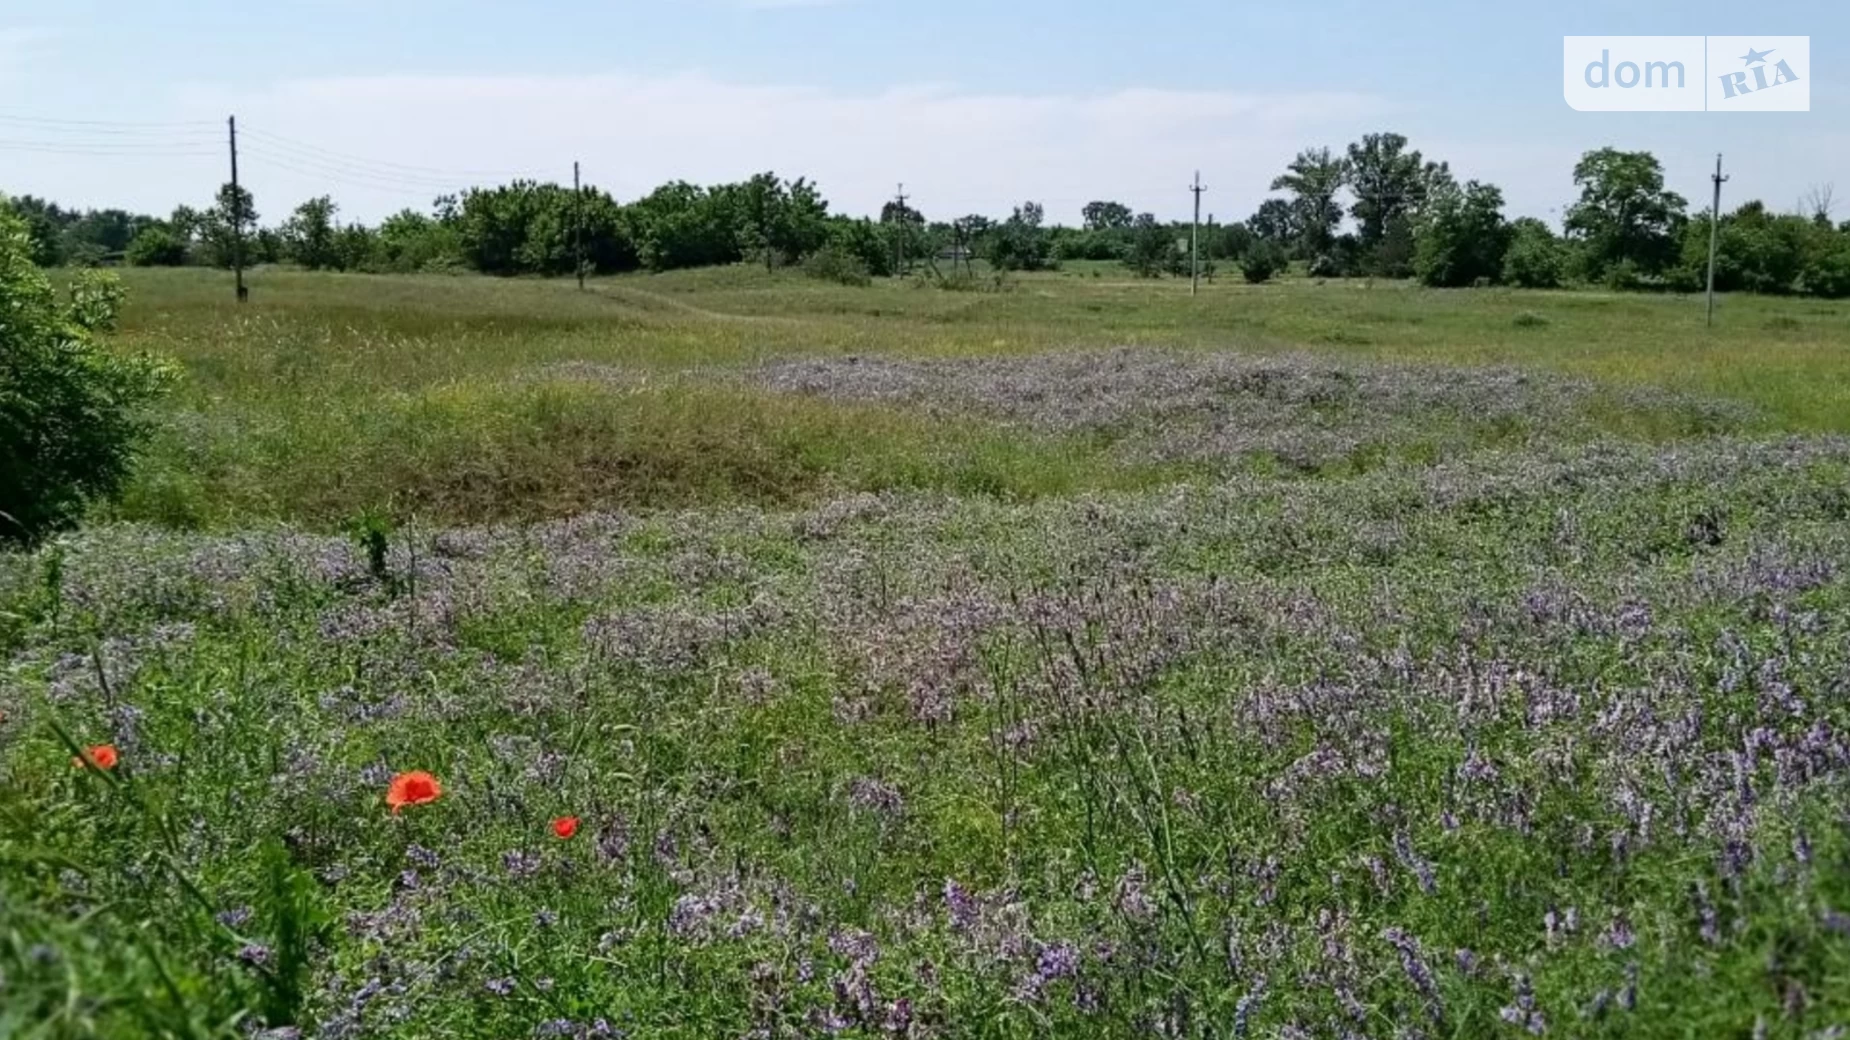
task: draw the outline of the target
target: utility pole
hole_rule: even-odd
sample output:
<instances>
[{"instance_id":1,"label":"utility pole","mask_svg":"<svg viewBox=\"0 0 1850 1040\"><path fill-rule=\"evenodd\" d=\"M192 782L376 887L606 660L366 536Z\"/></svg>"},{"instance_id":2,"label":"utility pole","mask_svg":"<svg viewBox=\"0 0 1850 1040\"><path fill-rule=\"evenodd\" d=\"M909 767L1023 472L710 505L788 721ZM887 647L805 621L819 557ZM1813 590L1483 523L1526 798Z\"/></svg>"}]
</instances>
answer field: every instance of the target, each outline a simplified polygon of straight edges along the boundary
<instances>
[{"instance_id":1,"label":"utility pole","mask_svg":"<svg viewBox=\"0 0 1850 1040\"><path fill-rule=\"evenodd\" d=\"M1200 276L1199 249L1199 236L1201 212L1201 195L1206 189L1201 183L1198 169L1195 174L1194 181L1190 189L1194 196L1194 208L1190 247L1191 257L1191 295L1198 295Z\"/></svg>"},{"instance_id":2,"label":"utility pole","mask_svg":"<svg viewBox=\"0 0 1850 1040\"><path fill-rule=\"evenodd\" d=\"M908 219L908 211L906 205L908 197L904 192L904 186L902 181L898 186L896 197L897 209L895 216L895 276L903 276L906 257L905 242Z\"/></svg>"},{"instance_id":3,"label":"utility pole","mask_svg":"<svg viewBox=\"0 0 1850 1040\"><path fill-rule=\"evenodd\" d=\"M574 245L575 261L578 289L582 292L585 286L585 268L583 250L583 204L579 162L574 160Z\"/></svg>"},{"instance_id":4,"label":"utility pole","mask_svg":"<svg viewBox=\"0 0 1850 1040\"><path fill-rule=\"evenodd\" d=\"M1213 249L1215 240L1215 215L1211 212L1207 220L1209 247ZM1210 285L1214 284L1215 266L1211 259L1207 269L1207 278Z\"/></svg>"},{"instance_id":5,"label":"utility pole","mask_svg":"<svg viewBox=\"0 0 1850 1040\"><path fill-rule=\"evenodd\" d=\"M236 297L239 303L248 302L248 292L243 275L243 222L245 216L241 190L239 185L236 121L234 115L228 118L231 191L231 211L229 215L232 226L233 243L232 258L235 275Z\"/></svg>"},{"instance_id":6,"label":"utility pole","mask_svg":"<svg viewBox=\"0 0 1850 1040\"><path fill-rule=\"evenodd\" d=\"M1707 324L1712 328L1715 308L1714 279L1718 244L1719 222L1719 203L1722 184L1729 179L1722 174L1722 155L1718 152L1715 172L1713 176L1714 190L1711 217L1711 234L1707 278Z\"/></svg>"}]
</instances>

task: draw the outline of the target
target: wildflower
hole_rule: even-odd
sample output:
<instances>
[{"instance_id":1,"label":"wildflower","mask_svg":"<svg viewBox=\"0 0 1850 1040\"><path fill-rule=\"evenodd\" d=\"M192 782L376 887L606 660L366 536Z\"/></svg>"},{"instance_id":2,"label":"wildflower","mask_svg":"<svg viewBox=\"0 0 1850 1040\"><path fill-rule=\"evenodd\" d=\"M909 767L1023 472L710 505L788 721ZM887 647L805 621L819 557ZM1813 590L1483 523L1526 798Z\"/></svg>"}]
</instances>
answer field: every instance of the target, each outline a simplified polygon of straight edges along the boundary
<instances>
[{"instance_id":1,"label":"wildflower","mask_svg":"<svg viewBox=\"0 0 1850 1040\"><path fill-rule=\"evenodd\" d=\"M101 770L109 770L114 768L118 761L118 752L113 744L104 743L86 748L83 755L72 759L73 766L82 769L87 764Z\"/></svg>"},{"instance_id":2,"label":"wildflower","mask_svg":"<svg viewBox=\"0 0 1850 1040\"><path fill-rule=\"evenodd\" d=\"M576 834L579 827L579 818L575 816L558 817L552 821L552 831L559 840L568 840Z\"/></svg>"},{"instance_id":3,"label":"wildflower","mask_svg":"<svg viewBox=\"0 0 1850 1040\"><path fill-rule=\"evenodd\" d=\"M419 805L436 801L442 794L441 784L435 776L425 771L412 771L398 774L392 778L385 801L396 815L405 805Z\"/></svg>"}]
</instances>

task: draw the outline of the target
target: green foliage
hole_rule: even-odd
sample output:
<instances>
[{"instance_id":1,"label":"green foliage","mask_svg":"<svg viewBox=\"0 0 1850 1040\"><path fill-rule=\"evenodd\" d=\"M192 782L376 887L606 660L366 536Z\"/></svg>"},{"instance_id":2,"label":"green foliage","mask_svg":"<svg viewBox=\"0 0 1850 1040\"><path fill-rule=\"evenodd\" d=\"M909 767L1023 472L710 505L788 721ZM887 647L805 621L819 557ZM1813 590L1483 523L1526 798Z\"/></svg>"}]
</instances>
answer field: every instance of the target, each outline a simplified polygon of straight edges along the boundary
<instances>
[{"instance_id":1,"label":"green foliage","mask_svg":"<svg viewBox=\"0 0 1850 1040\"><path fill-rule=\"evenodd\" d=\"M847 286L862 287L870 285L872 280L867 264L858 256L843 245L833 243L805 257L800 266L806 276Z\"/></svg>"},{"instance_id":2,"label":"green foliage","mask_svg":"<svg viewBox=\"0 0 1850 1040\"><path fill-rule=\"evenodd\" d=\"M1413 219L1432 195L1455 187L1447 163L1423 161L1420 151L1406 149L1407 138L1397 133L1366 134L1361 141L1348 146L1346 183L1355 199L1349 210L1359 228L1358 245L1365 271L1382 277L1404 277L1411 273L1413 253Z\"/></svg>"},{"instance_id":3,"label":"green foliage","mask_svg":"<svg viewBox=\"0 0 1850 1040\"><path fill-rule=\"evenodd\" d=\"M128 264L139 267L162 266L180 266L186 262L187 254L186 243L169 228L159 224L152 224L142 228L129 243L125 252L125 259Z\"/></svg>"},{"instance_id":4,"label":"green foliage","mask_svg":"<svg viewBox=\"0 0 1850 1040\"><path fill-rule=\"evenodd\" d=\"M887 277L894 274L895 252L889 239L890 229L869 219L834 218L829 225L828 248L854 258L864 270L872 276Z\"/></svg>"},{"instance_id":5,"label":"green foliage","mask_svg":"<svg viewBox=\"0 0 1850 1040\"><path fill-rule=\"evenodd\" d=\"M1288 250L1298 248L1304 235L1304 229L1299 209L1290 202L1280 199L1267 199L1244 224L1254 238L1272 243ZM1243 251L1233 255L1243 255Z\"/></svg>"},{"instance_id":6,"label":"green foliage","mask_svg":"<svg viewBox=\"0 0 1850 1040\"><path fill-rule=\"evenodd\" d=\"M1175 229L1157 220L1153 214L1145 213L1137 216L1130 231L1130 247L1124 262L1141 277L1154 278L1173 270L1180 260Z\"/></svg>"},{"instance_id":7,"label":"green foliage","mask_svg":"<svg viewBox=\"0 0 1850 1040\"><path fill-rule=\"evenodd\" d=\"M1048 232L1043 228L1044 210L1040 203L1030 201L1014 208L1011 217L996 227L987 237L989 262L996 268L1007 271L1036 271L1050 269L1055 263Z\"/></svg>"},{"instance_id":8,"label":"green foliage","mask_svg":"<svg viewBox=\"0 0 1850 1040\"><path fill-rule=\"evenodd\" d=\"M1548 289L1560 286L1566 277L1567 256L1561 241L1545 223L1535 218L1524 217L1512 222L1508 249L1505 254L1502 278L1504 282L1521 288Z\"/></svg>"},{"instance_id":9,"label":"green foliage","mask_svg":"<svg viewBox=\"0 0 1850 1040\"><path fill-rule=\"evenodd\" d=\"M1580 198L1567 212L1565 223L1568 234L1583 240L1584 275L1591 280L1606 279L1610 268L1627 263L1643 276L1664 270L1677 256L1677 240L1685 221L1685 199L1665 189L1662 167L1649 152L1624 152L1609 147L1586 153L1574 168L1574 180L1581 190Z\"/></svg>"},{"instance_id":10,"label":"green foliage","mask_svg":"<svg viewBox=\"0 0 1850 1040\"><path fill-rule=\"evenodd\" d=\"M283 227L281 232L287 257L310 271L326 268L338 270L349 269L348 258L337 246L337 231L333 222L338 208L329 196L321 196L302 203Z\"/></svg>"},{"instance_id":11,"label":"green foliage","mask_svg":"<svg viewBox=\"0 0 1850 1040\"><path fill-rule=\"evenodd\" d=\"M1104 261L1125 260L1129 249L1135 248L1129 243L1136 233L1133 229L1086 230L1056 227L1049 231L1054 259L1061 261Z\"/></svg>"},{"instance_id":12,"label":"green foliage","mask_svg":"<svg viewBox=\"0 0 1850 1040\"><path fill-rule=\"evenodd\" d=\"M1743 291L1780 295L1807 290L1805 275L1820 257L1826 256L1845 236L1811 219L1796 215L1774 215L1759 201L1750 201L1722 218L1716 237L1715 288L1725 292ZM1681 261L1672 275L1678 286L1696 290L1705 286L1712 224L1706 216L1687 223L1681 240Z\"/></svg>"},{"instance_id":13,"label":"green foliage","mask_svg":"<svg viewBox=\"0 0 1850 1040\"><path fill-rule=\"evenodd\" d=\"M30 259L30 242L22 222L0 210L0 340L0 449L8 463L0 472L0 542L32 542L76 519L88 500L113 496L126 478L135 451L149 429L143 406L163 392L171 377L169 367L149 359L116 356L93 340L92 333L112 327L122 290L112 277L89 272L75 280L69 302L61 305L50 284Z\"/></svg>"},{"instance_id":14,"label":"green foliage","mask_svg":"<svg viewBox=\"0 0 1850 1040\"><path fill-rule=\"evenodd\" d=\"M1118 231L1127 230L1133 226L1134 218L1131 209L1123 204L1111 201L1095 201L1087 204L1082 208L1083 229L1089 231Z\"/></svg>"},{"instance_id":15,"label":"green foliage","mask_svg":"<svg viewBox=\"0 0 1850 1040\"><path fill-rule=\"evenodd\" d=\"M1293 214L1292 223L1300 238L1300 256L1308 257L1329 251L1342 216L1342 209L1335 198L1348 182L1350 171L1347 160L1326 147L1302 150L1287 168L1287 172L1276 177L1270 189L1288 191L1294 196L1290 204Z\"/></svg>"},{"instance_id":16,"label":"green foliage","mask_svg":"<svg viewBox=\"0 0 1850 1040\"><path fill-rule=\"evenodd\" d=\"M1850 228L1845 228L1829 238L1807 265L1802 278L1805 291L1813 295L1832 299L1850 297Z\"/></svg>"},{"instance_id":17,"label":"green foliage","mask_svg":"<svg viewBox=\"0 0 1850 1040\"><path fill-rule=\"evenodd\" d=\"M1288 260L1282 247L1270 241L1258 239L1239 260L1243 278L1250 284L1264 283L1287 266Z\"/></svg>"},{"instance_id":18,"label":"green foliage","mask_svg":"<svg viewBox=\"0 0 1850 1040\"><path fill-rule=\"evenodd\" d=\"M1495 186L1470 181L1461 189L1453 187L1440 190L1424 206L1413 266L1418 279L1425 285L1440 287L1469 286L1501 275L1511 232L1502 215L1502 194Z\"/></svg>"}]
</instances>

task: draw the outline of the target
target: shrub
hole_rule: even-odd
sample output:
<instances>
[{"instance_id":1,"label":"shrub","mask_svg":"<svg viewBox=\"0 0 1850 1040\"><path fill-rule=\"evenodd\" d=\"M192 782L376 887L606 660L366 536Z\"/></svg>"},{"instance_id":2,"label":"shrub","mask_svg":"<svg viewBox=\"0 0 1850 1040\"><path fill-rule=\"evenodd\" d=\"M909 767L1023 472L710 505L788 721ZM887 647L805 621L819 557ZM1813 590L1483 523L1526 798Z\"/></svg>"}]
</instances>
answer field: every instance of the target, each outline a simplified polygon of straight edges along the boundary
<instances>
[{"instance_id":1,"label":"shrub","mask_svg":"<svg viewBox=\"0 0 1850 1040\"><path fill-rule=\"evenodd\" d=\"M802 263L801 270L810 277L849 286L862 287L870 285L872 280L871 274L862 258L840 245L831 244L807 257Z\"/></svg>"},{"instance_id":2,"label":"shrub","mask_svg":"<svg viewBox=\"0 0 1850 1040\"><path fill-rule=\"evenodd\" d=\"M1802 280L1805 291L1812 295L1828 298L1839 298L1850 297L1850 239L1846 239L1836 248L1813 258L1806 267Z\"/></svg>"},{"instance_id":3,"label":"shrub","mask_svg":"<svg viewBox=\"0 0 1850 1040\"><path fill-rule=\"evenodd\" d=\"M1561 242L1544 223L1533 218L1521 218L1512 225L1512 237L1504 258L1502 276L1506 283L1522 288L1541 289L1559 287L1565 275L1567 258Z\"/></svg>"},{"instance_id":4,"label":"shrub","mask_svg":"<svg viewBox=\"0 0 1850 1040\"><path fill-rule=\"evenodd\" d=\"M1241 270L1246 282L1256 284L1266 282L1286 267L1286 259L1282 250L1273 243L1255 243L1240 260Z\"/></svg>"},{"instance_id":5,"label":"shrub","mask_svg":"<svg viewBox=\"0 0 1850 1040\"><path fill-rule=\"evenodd\" d=\"M0 452L9 462L0 473L0 540L28 544L77 518L87 500L112 496L126 478L135 449L148 431L143 406L166 389L172 369L152 358L116 356L99 345L92 334L112 327L121 291L112 276L89 271L74 283L69 303L61 305L46 276L32 263L25 226L9 214L0 213L0 313L7 317L0 325Z\"/></svg>"},{"instance_id":6,"label":"shrub","mask_svg":"<svg viewBox=\"0 0 1850 1040\"><path fill-rule=\"evenodd\" d=\"M128 264L139 267L158 266L182 266L186 260L186 244L168 228L157 226L148 226L139 231L126 247L125 258Z\"/></svg>"}]
</instances>

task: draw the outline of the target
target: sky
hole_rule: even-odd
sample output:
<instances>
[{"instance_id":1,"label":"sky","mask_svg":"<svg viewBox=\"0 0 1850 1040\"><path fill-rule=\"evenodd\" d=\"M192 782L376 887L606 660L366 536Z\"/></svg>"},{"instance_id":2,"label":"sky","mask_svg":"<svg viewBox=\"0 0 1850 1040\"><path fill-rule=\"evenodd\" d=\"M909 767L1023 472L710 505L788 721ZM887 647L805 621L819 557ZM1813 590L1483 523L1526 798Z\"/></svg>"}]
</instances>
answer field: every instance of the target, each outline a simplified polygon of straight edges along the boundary
<instances>
[{"instance_id":1,"label":"sky","mask_svg":"<svg viewBox=\"0 0 1850 1040\"><path fill-rule=\"evenodd\" d=\"M1789 211L1810 188L1835 183L1850 215L1850 5L1839 0L1627 0L1324 2L1209 0L485 0L0 0L0 192L164 214L180 203L204 206L227 176L226 117L239 119L241 174L267 224L307 197L333 195L344 218L370 221L458 188L521 176L569 182L575 159L590 182L627 201L673 178L715 184L766 170L816 180L837 211L872 215L900 186L928 219L1001 213L1025 199L1043 203L1051 220L1075 224L1086 201L1108 198L1170 219L1188 216L1193 172L1201 170L1204 210L1224 221L1250 215L1295 152L1391 129L1463 178L1499 184L1511 213L1557 221L1576 195L1571 169L1582 152L1607 145L1656 153L1672 188L1706 207L1715 153L1727 154L1726 207L1752 197ZM1562 100L1562 35L1717 35L1810 35L1810 113L1580 113Z\"/></svg>"}]
</instances>

